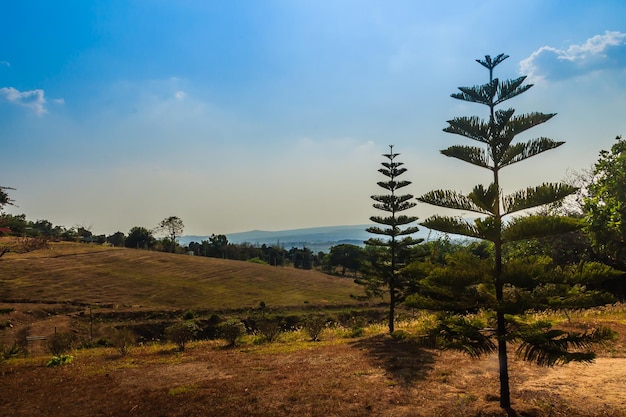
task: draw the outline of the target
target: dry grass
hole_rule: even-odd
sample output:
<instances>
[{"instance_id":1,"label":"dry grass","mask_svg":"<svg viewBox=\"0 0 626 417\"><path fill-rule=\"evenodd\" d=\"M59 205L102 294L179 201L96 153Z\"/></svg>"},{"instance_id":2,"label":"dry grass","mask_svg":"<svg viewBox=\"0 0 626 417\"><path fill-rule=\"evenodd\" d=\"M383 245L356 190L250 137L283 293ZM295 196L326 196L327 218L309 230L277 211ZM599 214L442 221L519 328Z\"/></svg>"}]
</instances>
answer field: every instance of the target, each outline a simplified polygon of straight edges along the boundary
<instances>
[{"instance_id":1,"label":"dry grass","mask_svg":"<svg viewBox=\"0 0 626 417\"><path fill-rule=\"evenodd\" d=\"M227 349L221 341L193 342L180 354L170 345L153 344L133 348L129 356L121 356L113 347L75 351L72 365L47 369L48 354L33 349L30 357L11 359L0 365L0 417L61 416L173 416L301 416L492 417L508 416L498 405L498 365L494 355L474 361L460 354L423 349L407 341L397 341L385 334L386 326L366 326L361 337L351 338L351 329L325 329L319 342L311 342L304 331L285 333L273 344L259 344L256 337L246 336L237 348ZM239 262L73 244L53 244L48 250L6 255L0 262L0 297L47 301L67 301L149 307L153 309L256 307L261 299L270 305L300 305L306 302L329 306L348 302L348 293L359 291L350 280L328 277L318 273ZM626 417L626 309L619 305L591 311L569 312L569 320L557 311L543 316L564 327L583 328L604 324L621 333L620 340L602 350L594 365L573 365L544 369L517 361L511 348L510 375L514 411L508 415L540 417ZM54 328L69 329L85 318L74 311L80 307L17 303L3 306L16 309L3 315L17 327L29 327L33 335L45 334ZM419 332L431 317L418 314L413 320L399 323L397 328ZM140 308L125 307L130 313Z\"/></svg>"},{"instance_id":2,"label":"dry grass","mask_svg":"<svg viewBox=\"0 0 626 417\"><path fill-rule=\"evenodd\" d=\"M498 406L497 394L498 386L497 359L493 356L472 360L458 353L426 350L407 342L400 342L382 334L353 339L337 337L335 332L326 331L321 342L311 342L296 335L285 337L273 344L246 344L227 350L221 341L192 342L184 354L176 353L171 345L153 345L133 348L131 356L122 357L115 350L106 348L76 351L73 364L60 368L45 368L46 357L13 359L3 366L0 391L3 401L0 417L61 416L239 416L397 416L401 417L486 416L507 416ZM623 417L626 412L626 393L623 389L626 373L623 337L619 343L622 354L620 358L610 358L603 354L594 365L570 365L549 370L511 360L511 380L514 415L542 417ZM625 325L613 325L621 331Z\"/></svg>"},{"instance_id":3,"label":"dry grass","mask_svg":"<svg viewBox=\"0 0 626 417\"><path fill-rule=\"evenodd\" d=\"M315 271L308 271L285 267L275 267L245 262L127 249L61 242L51 244L49 249L22 254L9 253L0 260L0 300L26 300L38 302L67 302L87 304L105 304L166 309L219 309L256 307L262 301L271 306L324 305L355 303L350 298L350 294L361 293L362 289L348 279L334 277Z\"/></svg>"}]
</instances>

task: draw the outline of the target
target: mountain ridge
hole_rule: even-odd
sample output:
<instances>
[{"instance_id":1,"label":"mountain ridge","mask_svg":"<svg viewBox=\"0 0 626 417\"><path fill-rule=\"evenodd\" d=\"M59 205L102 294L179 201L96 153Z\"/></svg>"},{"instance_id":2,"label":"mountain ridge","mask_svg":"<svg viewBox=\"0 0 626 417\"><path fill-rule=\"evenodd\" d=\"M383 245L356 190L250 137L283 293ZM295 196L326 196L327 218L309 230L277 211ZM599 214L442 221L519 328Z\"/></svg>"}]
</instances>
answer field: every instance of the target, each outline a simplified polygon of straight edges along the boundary
<instances>
[{"instance_id":1,"label":"mountain ridge","mask_svg":"<svg viewBox=\"0 0 626 417\"><path fill-rule=\"evenodd\" d=\"M256 230L226 234L229 243L241 244L246 243L260 245L277 245L289 249L293 247L306 247L315 252L319 251L327 252L330 247L345 243L364 246L364 241L372 237L366 230L371 224L364 225L349 225L327 226L272 231ZM194 235L185 235L180 238L180 243L185 245L193 241L198 242L208 240L210 236ZM429 229L420 226L420 230L412 237L426 239L437 235Z\"/></svg>"}]
</instances>

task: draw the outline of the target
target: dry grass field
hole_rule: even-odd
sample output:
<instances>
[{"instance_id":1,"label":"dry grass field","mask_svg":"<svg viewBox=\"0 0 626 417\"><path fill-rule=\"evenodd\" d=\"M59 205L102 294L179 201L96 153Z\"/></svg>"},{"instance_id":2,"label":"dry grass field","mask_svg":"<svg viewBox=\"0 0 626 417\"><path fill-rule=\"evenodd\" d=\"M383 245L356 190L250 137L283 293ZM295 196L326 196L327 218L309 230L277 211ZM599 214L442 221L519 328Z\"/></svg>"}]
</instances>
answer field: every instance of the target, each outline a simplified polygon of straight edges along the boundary
<instances>
[{"instance_id":1,"label":"dry grass field","mask_svg":"<svg viewBox=\"0 0 626 417\"><path fill-rule=\"evenodd\" d=\"M262 300L269 306L291 306L347 304L357 304L349 295L363 292L351 279L334 277L312 270L302 270L286 267L275 267L247 262L93 245L59 242L50 244L50 248L22 254L10 252L0 259L0 300L15 300L41 302L66 302L85 305L89 304L166 309L224 309L257 307Z\"/></svg>"},{"instance_id":2,"label":"dry grass field","mask_svg":"<svg viewBox=\"0 0 626 417\"><path fill-rule=\"evenodd\" d=\"M168 343L146 343L132 348L130 354L123 357L115 348L105 347L73 350L73 363L59 367L46 367L51 355L41 348L45 342L33 342L30 355L13 357L0 364L0 417L147 416L155 417L234 416L471 417L508 416L498 405L498 379L497 358L491 355L475 361L459 353L423 349L410 342L396 340L385 334L385 326L371 325L356 336L346 328L336 327L325 329L319 342L314 342L302 331L283 333L275 343L262 343L255 335L246 336L234 347L228 348L223 340L194 341L181 353ZM45 250L22 254L8 254L0 260L0 322L10 322L12 327L0 331L6 337L26 325L32 334L50 334L51 329L84 331L88 303L113 304L108 310L131 312L138 310L256 307L261 299L269 306L335 305L350 303L349 294L357 291L350 280L330 277L309 271L267 267L254 264L130 250L59 244ZM570 313L571 323L559 315L549 318L562 326L583 329L606 324L620 333L619 340L600 349L598 359L591 365L570 364L563 367L542 368L517 360L512 345L510 369L513 410L509 415L540 417L626 417L626 307L620 305L592 311ZM400 329L414 331L418 320L398 322ZM6 303L10 300L28 300L32 303ZM70 301L75 304L52 304L56 301Z\"/></svg>"}]
</instances>

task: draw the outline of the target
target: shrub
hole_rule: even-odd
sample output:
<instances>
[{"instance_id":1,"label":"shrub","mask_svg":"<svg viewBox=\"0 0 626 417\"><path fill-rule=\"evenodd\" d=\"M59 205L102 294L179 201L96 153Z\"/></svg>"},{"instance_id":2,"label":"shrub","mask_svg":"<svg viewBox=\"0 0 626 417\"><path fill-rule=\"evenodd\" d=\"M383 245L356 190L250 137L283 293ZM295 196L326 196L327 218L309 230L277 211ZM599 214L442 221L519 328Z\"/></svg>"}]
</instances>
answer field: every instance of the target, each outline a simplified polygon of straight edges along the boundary
<instances>
[{"instance_id":1,"label":"shrub","mask_svg":"<svg viewBox=\"0 0 626 417\"><path fill-rule=\"evenodd\" d=\"M240 320L236 319L230 319L218 325L218 333L220 338L225 339L228 343L229 347L235 346L238 339L244 334L246 330L244 324Z\"/></svg>"},{"instance_id":2,"label":"shrub","mask_svg":"<svg viewBox=\"0 0 626 417\"><path fill-rule=\"evenodd\" d=\"M196 318L197 317L196 313L192 310L188 310L184 313L183 318L185 320L192 320Z\"/></svg>"},{"instance_id":3,"label":"shrub","mask_svg":"<svg viewBox=\"0 0 626 417\"><path fill-rule=\"evenodd\" d=\"M327 321L325 317L321 316L315 316L311 315L303 323L303 328L305 332L310 336L313 341L318 341L321 333L327 326Z\"/></svg>"},{"instance_id":4,"label":"shrub","mask_svg":"<svg viewBox=\"0 0 626 417\"><path fill-rule=\"evenodd\" d=\"M130 348L135 344L136 340L136 335L130 329L126 328L119 329L115 329L112 338L112 343L118 350L122 356L126 355L130 352Z\"/></svg>"},{"instance_id":5,"label":"shrub","mask_svg":"<svg viewBox=\"0 0 626 417\"><path fill-rule=\"evenodd\" d=\"M53 356L59 357L64 354L72 350L76 339L73 333L65 332L53 333L54 334L48 338L47 343L48 349Z\"/></svg>"},{"instance_id":6,"label":"shrub","mask_svg":"<svg viewBox=\"0 0 626 417\"><path fill-rule=\"evenodd\" d=\"M270 343L275 341L283 330L282 326L283 324L281 318L262 318L256 322L257 331L261 334L265 341L270 342Z\"/></svg>"},{"instance_id":7,"label":"shrub","mask_svg":"<svg viewBox=\"0 0 626 417\"><path fill-rule=\"evenodd\" d=\"M180 351L184 351L186 343L194 339L196 336L199 330L198 326L194 323L190 321L184 322L179 322L170 326L165 329L165 337L169 340L177 345Z\"/></svg>"}]
</instances>

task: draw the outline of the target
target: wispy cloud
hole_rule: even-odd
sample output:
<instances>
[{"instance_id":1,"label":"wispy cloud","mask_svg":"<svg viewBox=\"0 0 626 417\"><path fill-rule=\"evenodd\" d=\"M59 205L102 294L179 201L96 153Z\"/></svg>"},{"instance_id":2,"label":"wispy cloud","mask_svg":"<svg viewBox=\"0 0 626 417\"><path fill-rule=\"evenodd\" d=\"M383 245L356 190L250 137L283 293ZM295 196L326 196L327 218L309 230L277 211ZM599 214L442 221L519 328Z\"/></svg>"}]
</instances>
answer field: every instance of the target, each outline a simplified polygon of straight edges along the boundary
<instances>
[{"instance_id":1,"label":"wispy cloud","mask_svg":"<svg viewBox=\"0 0 626 417\"><path fill-rule=\"evenodd\" d=\"M4 66L9 67L11 66L10 62L6 61L0 61L0 66Z\"/></svg>"},{"instance_id":2,"label":"wispy cloud","mask_svg":"<svg viewBox=\"0 0 626 417\"><path fill-rule=\"evenodd\" d=\"M46 102L44 90L40 89L25 91L20 91L12 87L4 87L0 89L0 96L2 96L8 101L24 107L26 107L34 111L38 115L42 115L46 113L45 104Z\"/></svg>"},{"instance_id":3,"label":"wispy cloud","mask_svg":"<svg viewBox=\"0 0 626 417\"><path fill-rule=\"evenodd\" d=\"M520 71L534 81L551 79L555 80L571 78L599 71L626 67L626 33L615 31L607 31L603 34L591 37L581 44L573 44L565 49L560 49L550 46L544 46L535 51L527 58L520 62Z\"/></svg>"}]
</instances>

